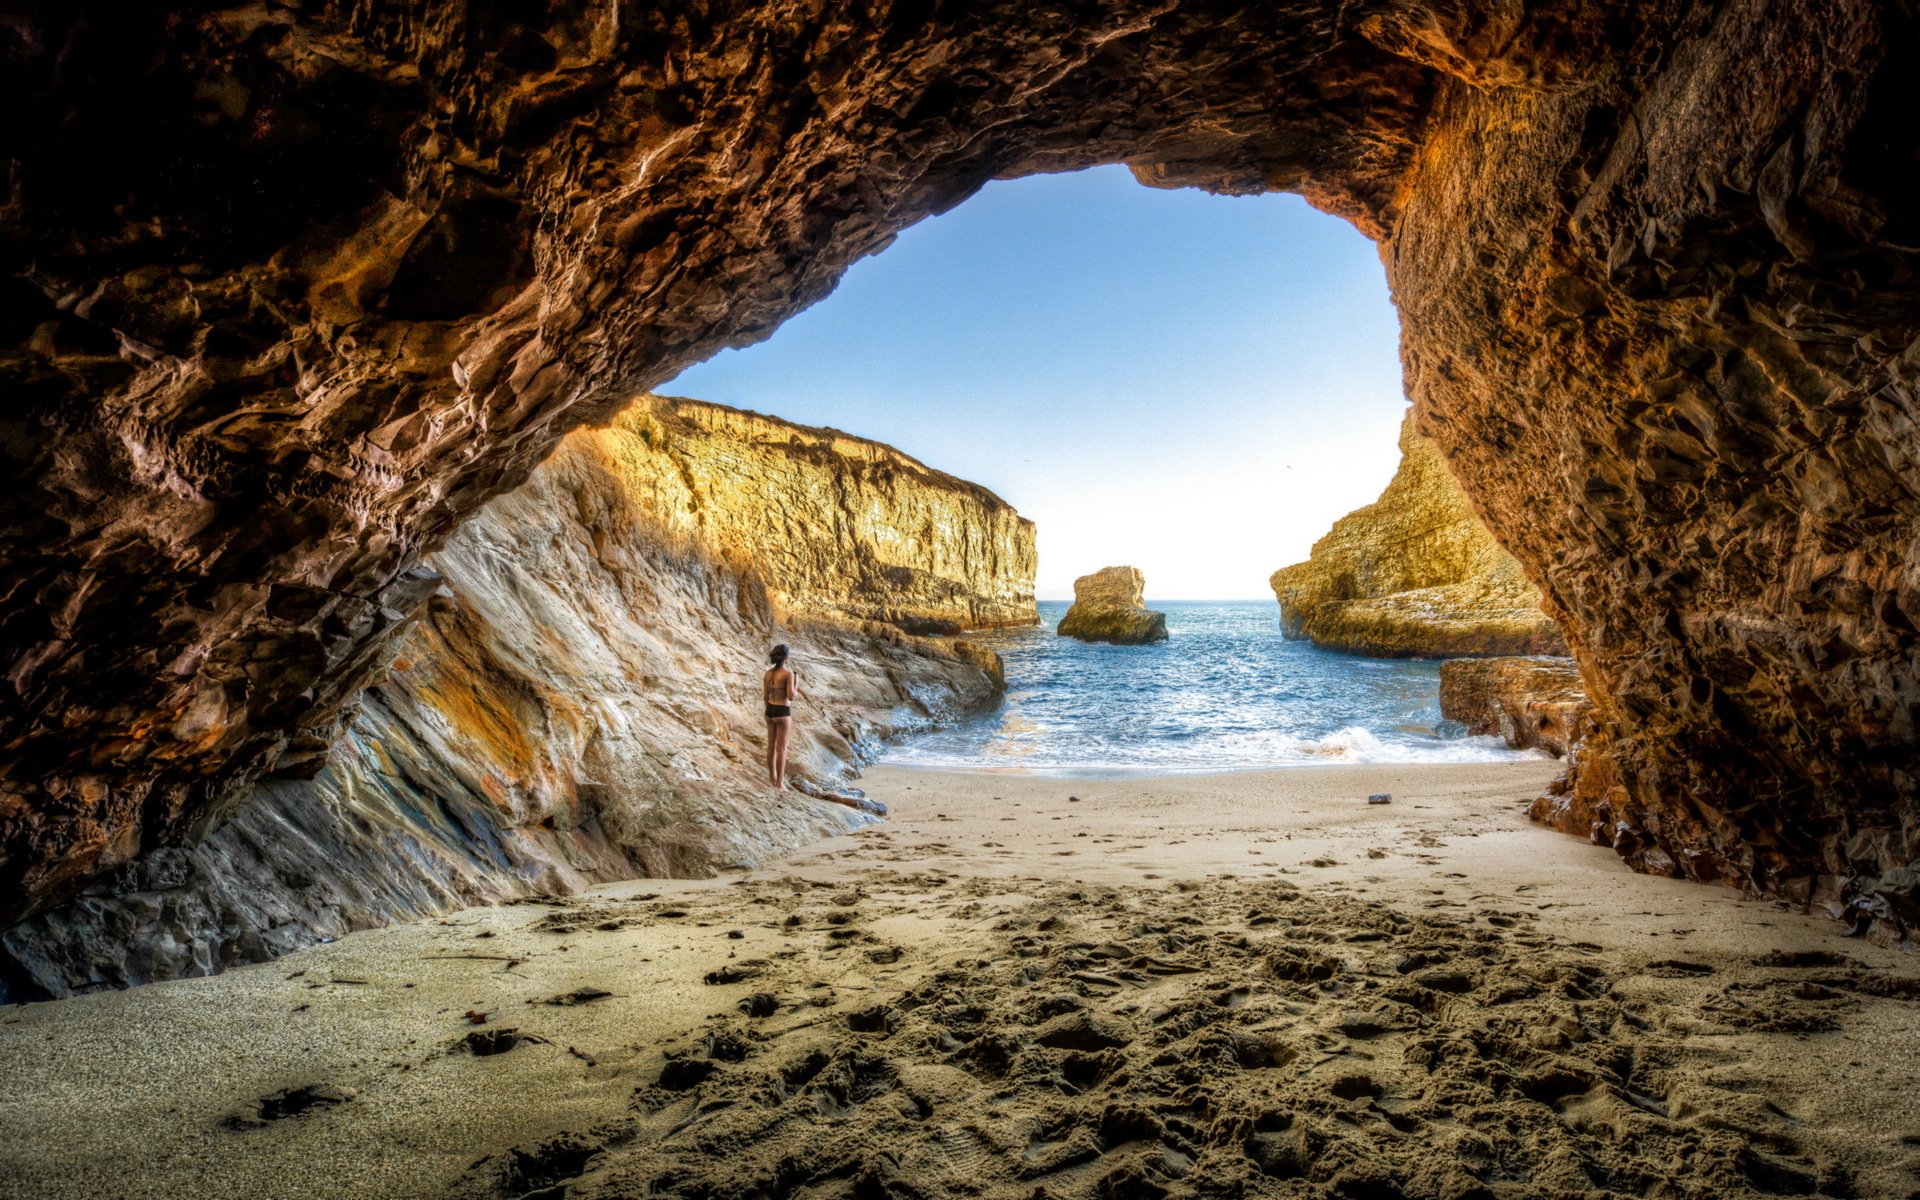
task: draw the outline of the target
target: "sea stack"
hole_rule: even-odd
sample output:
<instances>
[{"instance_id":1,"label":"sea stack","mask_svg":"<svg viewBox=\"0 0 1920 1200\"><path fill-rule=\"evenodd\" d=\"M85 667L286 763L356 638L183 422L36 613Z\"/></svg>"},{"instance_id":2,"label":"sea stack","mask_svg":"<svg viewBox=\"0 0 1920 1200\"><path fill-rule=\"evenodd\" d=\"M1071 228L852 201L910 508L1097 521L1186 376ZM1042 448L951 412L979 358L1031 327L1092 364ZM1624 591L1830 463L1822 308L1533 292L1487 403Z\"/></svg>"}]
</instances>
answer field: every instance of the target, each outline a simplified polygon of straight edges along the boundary
<instances>
[{"instance_id":1,"label":"sea stack","mask_svg":"<svg viewBox=\"0 0 1920 1200\"><path fill-rule=\"evenodd\" d=\"M1143 644L1167 640L1165 614L1145 609L1143 598L1144 577L1139 569L1131 566L1112 566L1076 579L1075 601L1058 625L1057 633L1087 641L1102 641L1117 644Z\"/></svg>"}]
</instances>

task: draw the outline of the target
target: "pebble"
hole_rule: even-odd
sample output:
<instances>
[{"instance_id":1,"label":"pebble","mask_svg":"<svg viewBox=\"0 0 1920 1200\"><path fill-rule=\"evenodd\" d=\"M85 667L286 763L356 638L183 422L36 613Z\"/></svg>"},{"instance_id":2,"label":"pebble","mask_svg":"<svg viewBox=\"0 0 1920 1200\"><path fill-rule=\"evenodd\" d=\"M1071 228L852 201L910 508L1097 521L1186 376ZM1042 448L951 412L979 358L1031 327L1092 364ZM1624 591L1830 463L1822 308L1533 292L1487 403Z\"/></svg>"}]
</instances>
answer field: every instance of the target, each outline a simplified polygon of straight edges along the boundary
<instances>
[{"instance_id":1,"label":"pebble","mask_svg":"<svg viewBox=\"0 0 1920 1200\"><path fill-rule=\"evenodd\" d=\"M1369 796L1367 802L1371 805L1382 805L1391 803L1392 797L1390 793L1377 793Z\"/></svg>"}]
</instances>

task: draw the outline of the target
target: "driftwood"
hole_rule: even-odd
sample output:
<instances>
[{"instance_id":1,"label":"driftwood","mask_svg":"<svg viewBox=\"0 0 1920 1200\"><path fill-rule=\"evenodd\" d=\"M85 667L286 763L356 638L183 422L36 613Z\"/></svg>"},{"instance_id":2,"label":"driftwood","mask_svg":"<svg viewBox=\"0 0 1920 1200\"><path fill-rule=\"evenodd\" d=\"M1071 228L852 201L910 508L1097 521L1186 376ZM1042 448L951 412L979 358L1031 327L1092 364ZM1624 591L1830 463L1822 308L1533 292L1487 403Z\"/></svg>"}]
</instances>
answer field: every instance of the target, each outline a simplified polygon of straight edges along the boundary
<instances>
[{"instance_id":1,"label":"driftwood","mask_svg":"<svg viewBox=\"0 0 1920 1200\"><path fill-rule=\"evenodd\" d=\"M885 816L888 810L884 803L867 798L863 790L856 788L825 788L807 781L794 781L795 789L811 797L839 804L875 816Z\"/></svg>"}]
</instances>

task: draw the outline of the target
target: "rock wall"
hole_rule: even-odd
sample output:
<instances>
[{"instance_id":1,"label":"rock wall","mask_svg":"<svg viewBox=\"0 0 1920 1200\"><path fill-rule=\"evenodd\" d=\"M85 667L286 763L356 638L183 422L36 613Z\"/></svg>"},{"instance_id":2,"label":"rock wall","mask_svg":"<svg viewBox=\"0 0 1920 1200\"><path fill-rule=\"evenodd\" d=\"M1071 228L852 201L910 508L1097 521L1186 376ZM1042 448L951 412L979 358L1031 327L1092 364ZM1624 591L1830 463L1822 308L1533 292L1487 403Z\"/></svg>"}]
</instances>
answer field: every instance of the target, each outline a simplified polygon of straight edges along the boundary
<instances>
[{"instance_id":1,"label":"rock wall","mask_svg":"<svg viewBox=\"0 0 1920 1200\"><path fill-rule=\"evenodd\" d=\"M1899 874L1920 855L1919 624L1920 437L1915 434L1920 308L1916 130L1904 116L1917 102L1915 13L1882 5L1819 2L1646 9L1648 30L1674 19L1643 59L1616 59L1584 88L1517 88L1449 98L1413 179L1392 249L1408 376L1421 420L1492 527L1540 581L1591 686L1612 785L1615 845L1634 866L1782 894Z\"/></svg>"},{"instance_id":2,"label":"rock wall","mask_svg":"<svg viewBox=\"0 0 1920 1200\"><path fill-rule=\"evenodd\" d=\"M1647 844L1632 822L1615 817L1616 805L1624 812L1629 802L1610 756L1607 732L1596 720L1594 706L1574 661L1557 657L1455 659L1442 663L1440 697L1442 715L1476 734L1499 734L1512 749L1544 749L1565 762L1565 768L1527 808L1531 820L1634 857L1643 869L1668 874L1680 873L1660 846Z\"/></svg>"},{"instance_id":3,"label":"rock wall","mask_svg":"<svg viewBox=\"0 0 1920 1200\"><path fill-rule=\"evenodd\" d=\"M0 229L0 376L8 390L0 549L0 925L54 901L145 850L186 840L232 812L256 778L333 727L421 596L413 567L489 498L517 485L561 437L721 348L753 342L826 293L849 264L994 178L1122 161L1152 185L1300 193L1376 238L1404 325L1402 356L1418 424L1560 620L1609 738L1637 865L1782 892L1811 879L1894 878L1920 855L1920 202L1920 15L1876 0L1581 0L1531 6L1485 0L1124 0L1073 8L1025 3L467 5L246 2L188 8L29 0L0 23L0 98L12 118Z\"/></svg>"},{"instance_id":4,"label":"rock wall","mask_svg":"<svg viewBox=\"0 0 1920 1200\"><path fill-rule=\"evenodd\" d=\"M766 788L759 682L770 642L786 639L809 697L797 707L791 758L794 777L829 782L866 760L883 740L993 705L1004 686L992 653L963 642L931 641L844 613L886 610L914 623L949 619L971 605L1001 621L1016 618L1033 560L1032 527L989 494L932 472L885 447L708 405L646 397L606 429L573 433L521 489L492 501L430 558L439 584L424 612L393 642L383 678L365 693L330 755L305 761L311 779L270 778L230 822L194 848L158 850L0 936L0 998L42 996L214 971L357 929L464 905L642 875L694 875L749 862L862 821L845 808ZM826 560L842 554L872 570L834 575ZM757 553L771 531L783 553ZM931 542L920 541L928 521L942 522ZM769 505L785 519L769 531Z\"/></svg>"},{"instance_id":5,"label":"rock wall","mask_svg":"<svg viewBox=\"0 0 1920 1200\"><path fill-rule=\"evenodd\" d=\"M1687 875L1686 865L1673 859L1668 847L1657 841L1632 817L1634 801L1615 762L1609 728L1597 720L1595 706L1572 659L1553 657L1516 657L1451 660L1442 664L1440 701L1443 717L1464 724L1472 734L1499 734L1513 749L1544 749L1565 762L1565 768L1528 807L1528 817L1548 827L1614 849L1642 870L1667 875ZM1861 922L1863 931L1884 944L1898 942L1920 924L1920 909L1907 894L1911 888L1888 887L1880 881L1846 881L1809 877L1776 889L1775 894L1808 906L1817 904L1835 917Z\"/></svg>"},{"instance_id":6,"label":"rock wall","mask_svg":"<svg viewBox=\"0 0 1920 1200\"><path fill-rule=\"evenodd\" d=\"M1385 657L1458 657L1566 654L1566 644L1556 624L1541 608L1541 597L1516 560L1494 540L1453 478L1436 446L1416 433L1411 411L1400 432L1401 463L1377 502L1346 515L1313 547L1309 560L1274 572L1270 581L1280 605L1282 634L1337 651Z\"/></svg>"}]
</instances>

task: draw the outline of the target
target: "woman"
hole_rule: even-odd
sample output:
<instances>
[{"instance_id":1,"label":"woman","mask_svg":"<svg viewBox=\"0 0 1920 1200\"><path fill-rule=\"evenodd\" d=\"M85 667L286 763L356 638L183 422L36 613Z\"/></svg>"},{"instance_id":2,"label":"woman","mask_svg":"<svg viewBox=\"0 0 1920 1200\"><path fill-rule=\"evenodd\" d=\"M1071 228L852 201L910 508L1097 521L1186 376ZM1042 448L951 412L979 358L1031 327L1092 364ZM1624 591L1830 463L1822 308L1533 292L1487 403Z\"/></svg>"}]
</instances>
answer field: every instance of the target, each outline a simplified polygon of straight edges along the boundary
<instances>
[{"instance_id":1,"label":"woman","mask_svg":"<svg viewBox=\"0 0 1920 1200\"><path fill-rule=\"evenodd\" d=\"M785 769L791 722L791 702L804 696L793 671L784 665L789 655L788 646L781 644L774 647L770 656L771 666L763 675L763 696L768 727L768 743L766 761L771 785L778 790L785 787Z\"/></svg>"}]
</instances>

